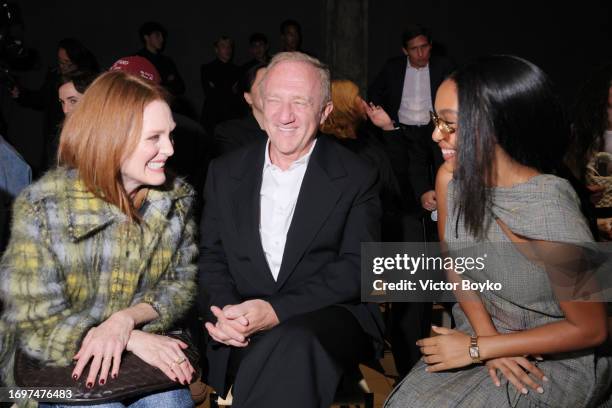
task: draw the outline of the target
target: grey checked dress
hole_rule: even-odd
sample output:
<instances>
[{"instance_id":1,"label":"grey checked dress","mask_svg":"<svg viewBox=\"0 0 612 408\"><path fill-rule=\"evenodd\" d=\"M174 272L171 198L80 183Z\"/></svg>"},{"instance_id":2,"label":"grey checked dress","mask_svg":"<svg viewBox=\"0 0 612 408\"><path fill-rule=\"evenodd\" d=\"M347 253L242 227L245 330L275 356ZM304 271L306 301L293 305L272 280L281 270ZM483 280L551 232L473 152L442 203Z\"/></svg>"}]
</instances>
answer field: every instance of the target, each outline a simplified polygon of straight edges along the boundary
<instances>
[{"instance_id":1,"label":"grey checked dress","mask_svg":"<svg viewBox=\"0 0 612 408\"><path fill-rule=\"evenodd\" d=\"M464 273L464 277L480 283L489 280L502 283L502 290L482 293L482 300L499 333L506 333L525 330L562 320L564 316L555 298L547 275L542 268L521 255L494 220L498 217L514 233L529 239L573 243L587 243L593 240L579 207L578 198L568 182L552 175L539 175L524 183L508 188L493 188L493 204L485 220L486 240L491 243L506 243L491 245L497 253L488 255L485 270ZM385 408L424 407L438 408L449 407L564 407L573 408L607 406L604 402L612 384L612 358L599 356L592 348L576 352L548 355L537 365L551 381L543 383L544 393L539 394L531 389L527 395L520 394L500 373L502 387L495 387L485 366L474 365L446 372L431 373L425 372L426 364L420 361L392 392L385 404ZM454 217L455 188L452 180L448 188L448 218L445 235L450 248L476 242L462 223ZM458 330L472 334L473 330L460 306L456 304L453 311Z\"/></svg>"}]
</instances>

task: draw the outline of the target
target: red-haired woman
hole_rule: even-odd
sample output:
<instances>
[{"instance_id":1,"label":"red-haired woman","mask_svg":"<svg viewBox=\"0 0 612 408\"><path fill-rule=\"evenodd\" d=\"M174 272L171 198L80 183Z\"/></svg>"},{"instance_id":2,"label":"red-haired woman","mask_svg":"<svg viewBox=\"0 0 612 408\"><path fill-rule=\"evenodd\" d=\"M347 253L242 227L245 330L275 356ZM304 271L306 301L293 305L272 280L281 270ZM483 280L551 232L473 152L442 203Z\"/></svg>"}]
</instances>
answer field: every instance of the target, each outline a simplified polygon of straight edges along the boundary
<instances>
[{"instance_id":1,"label":"red-haired woman","mask_svg":"<svg viewBox=\"0 0 612 408\"><path fill-rule=\"evenodd\" d=\"M87 388L102 387L121 374L120 365L122 353L127 349L177 382L177 389L141 396L138 406L193 407L187 384L195 371L184 354L186 343L155 333L171 329L190 307L195 290L195 260L194 225L190 217L194 194L191 188L180 180L167 177L164 170L165 162L173 153L171 133L175 125L163 94L155 84L123 72L104 73L91 85L66 121L60 139L58 166L20 194L15 203L11 238L0 268L0 295L6 307L0 323L4 325L0 349L5 381L12 385L13 355L17 349L49 365L66 366L77 360L71 375L75 381L85 378ZM119 401L108 406L123 406Z\"/></svg>"}]
</instances>

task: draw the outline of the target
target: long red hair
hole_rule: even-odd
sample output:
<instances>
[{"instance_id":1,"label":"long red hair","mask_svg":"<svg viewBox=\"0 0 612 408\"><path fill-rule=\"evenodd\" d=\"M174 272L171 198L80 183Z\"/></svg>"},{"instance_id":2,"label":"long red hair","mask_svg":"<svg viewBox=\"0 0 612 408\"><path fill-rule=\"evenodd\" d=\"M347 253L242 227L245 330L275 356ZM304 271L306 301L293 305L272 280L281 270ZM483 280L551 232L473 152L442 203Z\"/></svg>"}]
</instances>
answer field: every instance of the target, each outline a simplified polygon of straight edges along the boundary
<instances>
[{"instance_id":1,"label":"long red hair","mask_svg":"<svg viewBox=\"0 0 612 408\"><path fill-rule=\"evenodd\" d=\"M70 116L66 119L61 134L58 155L58 165L77 169L80 177L90 191L106 201L118 207L132 220L139 219L134 203L123 186L121 174L121 164L135 149L141 137L144 107L156 100L166 100L163 90L153 83L136 76L120 71L111 71L103 74L92 83Z\"/></svg>"}]
</instances>

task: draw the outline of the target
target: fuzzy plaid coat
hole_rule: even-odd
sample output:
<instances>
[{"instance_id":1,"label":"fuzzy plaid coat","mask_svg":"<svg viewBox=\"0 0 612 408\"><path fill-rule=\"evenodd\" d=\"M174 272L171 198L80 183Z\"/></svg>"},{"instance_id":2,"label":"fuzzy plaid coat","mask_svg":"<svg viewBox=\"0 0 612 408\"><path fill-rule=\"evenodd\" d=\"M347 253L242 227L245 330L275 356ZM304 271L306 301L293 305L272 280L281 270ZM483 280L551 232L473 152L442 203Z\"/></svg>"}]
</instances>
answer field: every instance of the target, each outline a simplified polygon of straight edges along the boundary
<instances>
[{"instance_id":1,"label":"fuzzy plaid coat","mask_svg":"<svg viewBox=\"0 0 612 408\"><path fill-rule=\"evenodd\" d=\"M89 328L100 324L114 312L142 302L151 304L160 317L144 326L143 330L158 331L170 328L190 307L196 290L195 282L197 247L194 240L194 223L191 217L194 194L190 186L177 179L167 191L151 189L141 210L142 220L140 224L132 222L116 207L94 196L77 177L76 171L59 168L49 173L21 193L14 203L11 239L0 264L0 294L5 310L0 321L0 363L8 384L12 383L12 356L17 345L31 355L53 365L68 365Z\"/></svg>"}]
</instances>

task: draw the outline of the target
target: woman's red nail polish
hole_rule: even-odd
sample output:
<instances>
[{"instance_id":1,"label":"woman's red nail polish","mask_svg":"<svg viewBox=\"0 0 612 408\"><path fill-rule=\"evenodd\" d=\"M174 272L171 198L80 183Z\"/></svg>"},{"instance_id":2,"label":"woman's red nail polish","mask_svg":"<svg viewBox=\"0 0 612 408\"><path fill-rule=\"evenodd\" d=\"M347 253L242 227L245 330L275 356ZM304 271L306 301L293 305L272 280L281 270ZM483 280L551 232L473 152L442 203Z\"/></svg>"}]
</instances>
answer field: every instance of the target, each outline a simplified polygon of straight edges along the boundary
<instances>
[{"instance_id":1,"label":"woman's red nail polish","mask_svg":"<svg viewBox=\"0 0 612 408\"><path fill-rule=\"evenodd\" d=\"M77 380L78 378L77 374L73 374L72 377L74 380Z\"/></svg>"},{"instance_id":2,"label":"woman's red nail polish","mask_svg":"<svg viewBox=\"0 0 612 408\"><path fill-rule=\"evenodd\" d=\"M117 378L117 374L115 372L113 375L112 373L112 378L115 379Z\"/></svg>"},{"instance_id":3,"label":"woman's red nail polish","mask_svg":"<svg viewBox=\"0 0 612 408\"><path fill-rule=\"evenodd\" d=\"M89 382L86 384L87 388L91 388L93 387L93 383L91 382Z\"/></svg>"},{"instance_id":4,"label":"woman's red nail polish","mask_svg":"<svg viewBox=\"0 0 612 408\"><path fill-rule=\"evenodd\" d=\"M100 385L104 385L105 384L105 380L104 379L100 379Z\"/></svg>"}]
</instances>

